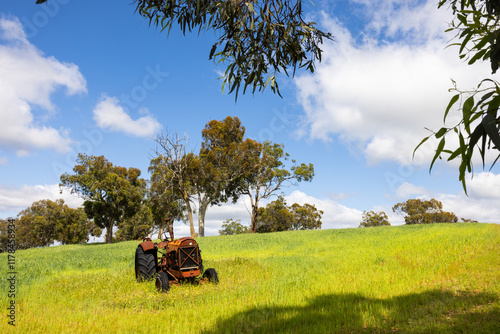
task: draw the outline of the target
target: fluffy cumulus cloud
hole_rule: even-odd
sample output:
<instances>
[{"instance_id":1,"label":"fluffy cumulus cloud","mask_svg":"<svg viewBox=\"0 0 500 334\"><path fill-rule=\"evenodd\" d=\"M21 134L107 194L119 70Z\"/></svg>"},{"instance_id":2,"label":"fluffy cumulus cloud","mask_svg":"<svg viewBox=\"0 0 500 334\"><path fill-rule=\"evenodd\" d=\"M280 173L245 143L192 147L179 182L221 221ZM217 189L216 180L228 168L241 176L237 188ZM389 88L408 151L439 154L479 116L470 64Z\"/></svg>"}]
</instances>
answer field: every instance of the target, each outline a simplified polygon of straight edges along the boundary
<instances>
[{"instance_id":1,"label":"fluffy cumulus cloud","mask_svg":"<svg viewBox=\"0 0 500 334\"><path fill-rule=\"evenodd\" d=\"M417 186L407 182L403 182L396 190L396 194L398 198L411 198L417 195L421 195L429 193L427 189L426 188L421 186Z\"/></svg>"},{"instance_id":2,"label":"fluffy cumulus cloud","mask_svg":"<svg viewBox=\"0 0 500 334\"><path fill-rule=\"evenodd\" d=\"M39 185L6 186L0 184L0 218L14 217L21 211L30 206L33 202L45 199L49 199L53 201L59 199L63 199L68 206L76 208L82 205L83 201L81 198L65 190L61 194L58 184Z\"/></svg>"},{"instance_id":3,"label":"fluffy cumulus cloud","mask_svg":"<svg viewBox=\"0 0 500 334\"><path fill-rule=\"evenodd\" d=\"M471 197L479 199L497 199L500 203L500 174L496 174L489 172L483 172L469 178L468 183L468 191Z\"/></svg>"},{"instance_id":4,"label":"fluffy cumulus cloud","mask_svg":"<svg viewBox=\"0 0 500 334\"><path fill-rule=\"evenodd\" d=\"M94 119L99 127L108 129L114 131L123 132L127 134L139 137L152 137L161 129L161 125L153 116L149 115L147 110L143 109L141 112L147 114L135 120L134 121L131 117L120 104L119 100L115 97L104 96L96 106L93 111Z\"/></svg>"},{"instance_id":5,"label":"fluffy cumulus cloud","mask_svg":"<svg viewBox=\"0 0 500 334\"><path fill-rule=\"evenodd\" d=\"M305 75L297 78L298 99L305 111L303 126L300 131L302 135L326 141L337 140L356 145L365 156L369 164L375 164L384 161L393 161L403 165L412 163L412 152L419 142L430 133L424 128L439 129L443 124L443 113L452 94L447 91L452 85L451 79L455 80L460 87L469 88L475 87L480 80L489 75L488 64L481 64L472 69L459 59L457 48L445 48L452 36L443 34L448 22L452 20L450 13L444 10L437 10L436 1L409 1L395 0L373 1L358 0L353 2L359 5L366 16L361 18L365 23L361 36L355 36L340 22L334 18L324 17L324 24L335 36L335 41L324 45L323 63L319 64L314 75ZM415 163L428 164L437 144L429 142L417 154ZM450 125L459 115L450 115Z\"/></svg>"},{"instance_id":6,"label":"fluffy cumulus cloud","mask_svg":"<svg viewBox=\"0 0 500 334\"><path fill-rule=\"evenodd\" d=\"M67 130L53 128L43 120L56 110L51 100L51 94L60 88L65 88L68 95L86 92L86 82L76 65L61 62L51 56L46 56L28 41L22 27L18 19L0 15L0 149L14 151L19 155L25 154L35 149L54 149L61 152L67 152L71 143Z\"/></svg>"}]
</instances>

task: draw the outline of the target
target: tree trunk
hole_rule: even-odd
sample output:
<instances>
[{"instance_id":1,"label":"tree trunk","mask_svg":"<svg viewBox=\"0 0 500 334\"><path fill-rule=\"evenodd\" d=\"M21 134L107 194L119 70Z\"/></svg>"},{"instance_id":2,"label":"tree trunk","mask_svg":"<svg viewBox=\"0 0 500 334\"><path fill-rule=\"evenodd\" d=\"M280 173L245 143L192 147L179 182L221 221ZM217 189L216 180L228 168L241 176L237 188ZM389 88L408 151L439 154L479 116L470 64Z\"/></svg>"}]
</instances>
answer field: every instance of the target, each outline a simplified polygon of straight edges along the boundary
<instances>
[{"instance_id":1,"label":"tree trunk","mask_svg":"<svg viewBox=\"0 0 500 334\"><path fill-rule=\"evenodd\" d=\"M207 211L208 203L201 205L200 203L200 208L198 211L198 234L200 237L204 237L205 235L205 215Z\"/></svg>"},{"instance_id":2,"label":"tree trunk","mask_svg":"<svg viewBox=\"0 0 500 334\"><path fill-rule=\"evenodd\" d=\"M108 224L106 234L106 242L110 244L112 243L113 231L114 222L112 218L110 218Z\"/></svg>"},{"instance_id":3,"label":"tree trunk","mask_svg":"<svg viewBox=\"0 0 500 334\"><path fill-rule=\"evenodd\" d=\"M195 238L196 236L196 232L194 226L192 211L190 204L189 197L186 191L184 191L183 194L183 198L186 204L186 208L187 208L190 226L190 233L192 238Z\"/></svg>"},{"instance_id":4,"label":"tree trunk","mask_svg":"<svg viewBox=\"0 0 500 334\"><path fill-rule=\"evenodd\" d=\"M254 233L256 232L256 226L258 215L258 201L259 203L258 195L256 195L255 202L252 196L250 195L252 211L251 214L251 232Z\"/></svg>"},{"instance_id":5,"label":"tree trunk","mask_svg":"<svg viewBox=\"0 0 500 334\"><path fill-rule=\"evenodd\" d=\"M198 220L198 225L199 231L198 236L203 237L205 236L204 233L205 218L206 212L209 202L205 197L205 199L201 199L200 195L199 197L199 201Z\"/></svg>"},{"instance_id":6,"label":"tree trunk","mask_svg":"<svg viewBox=\"0 0 500 334\"><path fill-rule=\"evenodd\" d=\"M161 223L159 226L158 235L158 239L162 240L163 225Z\"/></svg>"}]
</instances>

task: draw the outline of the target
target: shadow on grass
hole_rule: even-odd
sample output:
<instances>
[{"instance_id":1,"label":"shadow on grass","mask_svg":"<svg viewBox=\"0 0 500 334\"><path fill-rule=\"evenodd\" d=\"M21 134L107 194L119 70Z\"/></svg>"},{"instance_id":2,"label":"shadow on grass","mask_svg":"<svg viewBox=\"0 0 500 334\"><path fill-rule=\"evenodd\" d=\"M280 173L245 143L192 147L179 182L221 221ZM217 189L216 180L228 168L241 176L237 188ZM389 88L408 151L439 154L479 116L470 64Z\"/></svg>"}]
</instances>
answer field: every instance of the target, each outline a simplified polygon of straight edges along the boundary
<instances>
[{"instance_id":1,"label":"shadow on grass","mask_svg":"<svg viewBox=\"0 0 500 334\"><path fill-rule=\"evenodd\" d=\"M369 298L354 294L341 295L335 294L321 296L310 300L306 305L294 307L270 306L259 308L253 308L228 318L219 319L216 326L203 332L204 334L217 333L362 333L388 333L392 332L411 333L500 333L500 310L497 303L499 296L495 294L483 293L472 294L467 292L455 293L447 291L434 290L417 294L413 294L386 299Z\"/></svg>"}]
</instances>

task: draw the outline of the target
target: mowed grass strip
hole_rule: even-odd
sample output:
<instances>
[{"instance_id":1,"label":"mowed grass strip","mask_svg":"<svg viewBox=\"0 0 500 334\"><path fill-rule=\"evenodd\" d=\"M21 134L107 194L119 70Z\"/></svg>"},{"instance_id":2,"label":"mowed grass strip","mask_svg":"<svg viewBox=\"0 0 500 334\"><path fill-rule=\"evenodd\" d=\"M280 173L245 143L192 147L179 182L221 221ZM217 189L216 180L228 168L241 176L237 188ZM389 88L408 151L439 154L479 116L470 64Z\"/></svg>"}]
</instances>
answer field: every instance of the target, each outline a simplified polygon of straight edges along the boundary
<instances>
[{"instance_id":1,"label":"mowed grass strip","mask_svg":"<svg viewBox=\"0 0 500 334\"><path fill-rule=\"evenodd\" d=\"M166 294L156 293L154 282L136 283L133 270L135 249L139 243L134 241L113 244L72 245L20 251L16 252L16 329L8 325L6 315L0 325L0 332L61 333L148 333L155 331L189 333L340 333L378 332L427 333L500 333L500 226L492 224L437 224L433 225L288 232L198 238L205 268L213 267L219 272L220 285L205 284L198 286L187 284L175 286ZM8 282L1 280L0 287L2 305L7 305ZM1 268L6 268L7 256L0 253Z\"/></svg>"}]
</instances>

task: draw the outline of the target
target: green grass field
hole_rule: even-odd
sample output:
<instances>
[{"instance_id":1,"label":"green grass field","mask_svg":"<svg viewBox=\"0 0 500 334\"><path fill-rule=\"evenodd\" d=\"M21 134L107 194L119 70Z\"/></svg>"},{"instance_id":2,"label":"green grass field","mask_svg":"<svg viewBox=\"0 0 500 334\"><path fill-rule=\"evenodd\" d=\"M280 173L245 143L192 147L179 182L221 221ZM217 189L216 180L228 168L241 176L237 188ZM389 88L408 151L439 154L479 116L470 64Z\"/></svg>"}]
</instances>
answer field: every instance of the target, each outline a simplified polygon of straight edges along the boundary
<instances>
[{"instance_id":1,"label":"green grass field","mask_svg":"<svg viewBox=\"0 0 500 334\"><path fill-rule=\"evenodd\" d=\"M15 252L16 296L15 328L8 324L9 282L3 278L0 284L0 298L2 309L0 332L41 333L212 333L500 333L500 226L491 224L436 224L436 225L288 232L265 234L210 237L198 239L206 268L213 267L219 272L220 284L173 286L168 294L157 293L153 282L136 283L133 270L135 250L139 242L125 242L108 245L102 244L72 245L20 251ZM0 267L7 278L7 254L0 254Z\"/></svg>"}]
</instances>

